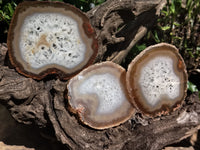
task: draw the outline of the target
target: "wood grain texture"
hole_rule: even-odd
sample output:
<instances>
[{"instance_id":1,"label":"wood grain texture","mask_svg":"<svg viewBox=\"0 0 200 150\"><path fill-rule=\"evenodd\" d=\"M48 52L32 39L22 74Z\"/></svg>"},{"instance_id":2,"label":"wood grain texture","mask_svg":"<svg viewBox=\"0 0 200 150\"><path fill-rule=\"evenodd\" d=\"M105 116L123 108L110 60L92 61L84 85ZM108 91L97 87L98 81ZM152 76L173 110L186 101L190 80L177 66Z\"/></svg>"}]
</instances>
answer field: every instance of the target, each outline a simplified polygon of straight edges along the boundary
<instances>
[{"instance_id":1,"label":"wood grain texture","mask_svg":"<svg viewBox=\"0 0 200 150\"><path fill-rule=\"evenodd\" d=\"M6 44L0 44L0 103L6 105L13 117L19 122L26 124L35 124L43 129L48 125L52 126L58 141L59 141L65 145L67 149L77 149L100 150L104 149L113 150L119 149L124 150L158 150L163 148L164 146L172 144L190 136L200 128L200 103L198 93L188 94L188 95L182 107L178 110L166 116L155 118L153 119L145 118L138 113L122 125L104 130L94 130L78 122L74 115L70 114L67 108L67 101L64 96L67 81L62 81L51 76L42 81L36 81L30 78L27 78L19 74L10 66L9 61L6 55ZM145 1L129 0L108 0L101 5L96 7L87 13L88 16L98 35L100 47L96 62L99 62L109 60L119 63L124 59L133 45L144 36L146 32L154 23L157 15L160 9L160 4L164 1L152 0Z\"/></svg>"}]
</instances>

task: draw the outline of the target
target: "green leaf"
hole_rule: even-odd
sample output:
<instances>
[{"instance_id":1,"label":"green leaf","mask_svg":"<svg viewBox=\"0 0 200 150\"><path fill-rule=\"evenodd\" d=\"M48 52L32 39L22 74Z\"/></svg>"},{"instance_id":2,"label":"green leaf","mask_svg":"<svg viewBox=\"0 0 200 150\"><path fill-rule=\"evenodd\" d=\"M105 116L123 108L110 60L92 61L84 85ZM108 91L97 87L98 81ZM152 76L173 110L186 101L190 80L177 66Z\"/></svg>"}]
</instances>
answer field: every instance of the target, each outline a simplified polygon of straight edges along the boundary
<instances>
[{"instance_id":1,"label":"green leaf","mask_svg":"<svg viewBox=\"0 0 200 150\"><path fill-rule=\"evenodd\" d=\"M181 40L183 38L181 37L175 36L171 38Z\"/></svg>"},{"instance_id":2,"label":"green leaf","mask_svg":"<svg viewBox=\"0 0 200 150\"><path fill-rule=\"evenodd\" d=\"M144 44L140 45L136 45L136 46L139 52L140 51L141 51L145 49L146 47L146 45Z\"/></svg>"},{"instance_id":3,"label":"green leaf","mask_svg":"<svg viewBox=\"0 0 200 150\"><path fill-rule=\"evenodd\" d=\"M87 3L89 2L86 0L80 0L80 2Z\"/></svg>"},{"instance_id":4,"label":"green leaf","mask_svg":"<svg viewBox=\"0 0 200 150\"><path fill-rule=\"evenodd\" d=\"M190 8L193 0L187 0L186 7L188 10Z\"/></svg>"},{"instance_id":5,"label":"green leaf","mask_svg":"<svg viewBox=\"0 0 200 150\"><path fill-rule=\"evenodd\" d=\"M169 14L168 11L162 10L160 11L166 16L170 15Z\"/></svg>"},{"instance_id":6,"label":"green leaf","mask_svg":"<svg viewBox=\"0 0 200 150\"><path fill-rule=\"evenodd\" d=\"M11 4L12 3L8 3L8 7L11 17L14 12L14 10Z\"/></svg>"},{"instance_id":7,"label":"green leaf","mask_svg":"<svg viewBox=\"0 0 200 150\"><path fill-rule=\"evenodd\" d=\"M170 26L165 26L160 28L163 29L161 30L165 31L170 29Z\"/></svg>"},{"instance_id":8,"label":"green leaf","mask_svg":"<svg viewBox=\"0 0 200 150\"><path fill-rule=\"evenodd\" d=\"M175 7L174 0L172 0L170 8L171 13L174 14L175 14Z\"/></svg>"},{"instance_id":9,"label":"green leaf","mask_svg":"<svg viewBox=\"0 0 200 150\"><path fill-rule=\"evenodd\" d=\"M0 21L4 20L4 16L3 18L4 14L2 10L0 10L0 11Z\"/></svg>"},{"instance_id":10,"label":"green leaf","mask_svg":"<svg viewBox=\"0 0 200 150\"><path fill-rule=\"evenodd\" d=\"M176 26L179 26L182 25L176 22L172 23Z\"/></svg>"},{"instance_id":11,"label":"green leaf","mask_svg":"<svg viewBox=\"0 0 200 150\"><path fill-rule=\"evenodd\" d=\"M188 81L187 84L187 89L191 92L198 92L197 86L192 83L193 82Z\"/></svg>"},{"instance_id":12,"label":"green leaf","mask_svg":"<svg viewBox=\"0 0 200 150\"><path fill-rule=\"evenodd\" d=\"M194 53L197 53L195 54L199 56L200 52L198 50Z\"/></svg>"},{"instance_id":13,"label":"green leaf","mask_svg":"<svg viewBox=\"0 0 200 150\"><path fill-rule=\"evenodd\" d=\"M186 48L187 51L192 51L192 48Z\"/></svg>"},{"instance_id":14,"label":"green leaf","mask_svg":"<svg viewBox=\"0 0 200 150\"><path fill-rule=\"evenodd\" d=\"M158 36L158 34L155 30L154 35L154 40L158 43L160 43L160 40Z\"/></svg>"},{"instance_id":15,"label":"green leaf","mask_svg":"<svg viewBox=\"0 0 200 150\"><path fill-rule=\"evenodd\" d=\"M5 19L10 20L10 16L5 14L4 17Z\"/></svg>"},{"instance_id":16,"label":"green leaf","mask_svg":"<svg viewBox=\"0 0 200 150\"><path fill-rule=\"evenodd\" d=\"M195 58L195 57L191 51L188 52L191 57L194 58Z\"/></svg>"},{"instance_id":17,"label":"green leaf","mask_svg":"<svg viewBox=\"0 0 200 150\"><path fill-rule=\"evenodd\" d=\"M105 2L105 0L97 0L95 4L101 4Z\"/></svg>"}]
</instances>

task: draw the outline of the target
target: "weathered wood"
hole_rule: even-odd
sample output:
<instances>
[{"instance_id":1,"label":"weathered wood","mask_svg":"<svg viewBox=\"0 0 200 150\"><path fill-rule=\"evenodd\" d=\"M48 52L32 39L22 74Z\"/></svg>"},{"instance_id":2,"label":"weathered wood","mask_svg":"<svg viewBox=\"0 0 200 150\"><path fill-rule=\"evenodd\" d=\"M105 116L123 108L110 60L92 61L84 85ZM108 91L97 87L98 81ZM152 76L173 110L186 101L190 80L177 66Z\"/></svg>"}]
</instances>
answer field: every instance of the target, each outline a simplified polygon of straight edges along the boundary
<instances>
[{"instance_id":1,"label":"weathered wood","mask_svg":"<svg viewBox=\"0 0 200 150\"><path fill-rule=\"evenodd\" d=\"M74 115L70 114L67 108L67 101L64 96L67 81L61 81L55 78L57 77L48 78L42 81L36 81L18 74L9 64L9 60L5 56L7 48L5 44L0 44L0 102L7 106L12 116L19 122L26 124L30 124L34 123L43 128L50 124L51 124L55 132L55 135L59 141L66 145L66 148L73 149L100 149L111 149L156 150L161 149L165 146L181 140L191 135L200 128L200 103L198 93L189 94L183 106L178 110L166 116L151 119L142 117L140 113L138 113L125 123L117 127L104 130L94 130L78 122ZM148 28L152 26L161 7L164 1L152 0L147 1L127 0L108 0L103 4L95 8L87 13L92 23L96 30L99 39L100 49L96 62L110 60L119 63L124 59L133 45L144 36Z\"/></svg>"},{"instance_id":2,"label":"weathered wood","mask_svg":"<svg viewBox=\"0 0 200 150\"><path fill-rule=\"evenodd\" d=\"M75 117L69 113L66 106L67 102L63 96L65 89L66 83L58 80L51 80L41 84L33 80L23 77L15 72L15 71L6 67L1 67L4 77L10 77L11 75L17 79L13 80L7 79L3 81L12 81L11 85L9 82L3 84L12 87L27 87L23 85L29 86L35 89L34 87L41 87L36 96L31 95L28 88L21 88L18 92L17 88L10 88L10 90L1 97L9 106L11 113L16 120L23 123L28 124L33 122L43 127L50 121L54 128L57 139L67 146L73 149L123 149L160 149L165 146L181 140L187 137L200 128L200 102L198 97L198 93L190 95L185 102L184 106L178 111L176 111L169 115L159 118L151 119L143 118L138 114L125 123L115 128L99 131L89 128L79 123ZM32 97L32 101L27 102L26 93ZM25 98L24 102L16 100L21 98ZM21 97L22 93L24 93L24 97ZM6 97L5 95L9 95L10 92L10 96Z\"/></svg>"},{"instance_id":3,"label":"weathered wood","mask_svg":"<svg viewBox=\"0 0 200 150\"><path fill-rule=\"evenodd\" d=\"M0 142L0 150L36 150L33 148L27 148L23 146L19 146L13 145L14 146L7 145L2 142Z\"/></svg>"},{"instance_id":4,"label":"weathered wood","mask_svg":"<svg viewBox=\"0 0 200 150\"><path fill-rule=\"evenodd\" d=\"M165 0L147 0L149 1L143 0L109 0L97 7L96 7L88 12L87 14L90 19L91 24L95 27L99 40L100 49L97 57L96 61L106 61L104 60L112 61L116 63L120 64L134 45L144 36L149 28L153 26L159 14L160 10L163 6L165 4Z\"/></svg>"}]
</instances>

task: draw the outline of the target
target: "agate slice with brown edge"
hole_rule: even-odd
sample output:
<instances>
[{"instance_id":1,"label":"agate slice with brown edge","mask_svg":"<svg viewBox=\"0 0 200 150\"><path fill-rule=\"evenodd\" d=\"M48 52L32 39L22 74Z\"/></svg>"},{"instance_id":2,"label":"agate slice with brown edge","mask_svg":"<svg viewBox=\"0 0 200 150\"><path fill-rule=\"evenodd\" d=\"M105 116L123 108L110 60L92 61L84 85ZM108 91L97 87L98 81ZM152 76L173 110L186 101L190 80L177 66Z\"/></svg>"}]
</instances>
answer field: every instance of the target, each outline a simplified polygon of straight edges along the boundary
<instances>
[{"instance_id":1,"label":"agate slice with brown edge","mask_svg":"<svg viewBox=\"0 0 200 150\"><path fill-rule=\"evenodd\" d=\"M76 8L68 4L60 2L51 2L27 1L19 4L15 11L10 25L7 42L8 46L9 57L13 66L15 66L17 71L25 76L40 80L49 74L57 74L60 79L67 79L81 71L84 68L93 63L97 53L98 49L98 43L94 29L92 28L86 15Z\"/></svg>"},{"instance_id":2,"label":"agate slice with brown edge","mask_svg":"<svg viewBox=\"0 0 200 150\"><path fill-rule=\"evenodd\" d=\"M66 99L68 99L69 110L73 113L77 114L79 120L84 124L96 129L104 129L116 126L121 124L128 120L132 116L135 111L135 109L131 103L129 102L130 100L126 86L126 70L117 64L108 61L90 66L82 71L77 75L69 80L67 87Z\"/></svg>"},{"instance_id":3,"label":"agate slice with brown edge","mask_svg":"<svg viewBox=\"0 0 200 150\"><path fill-rule=\"evenodd\" d=\"M179 53L177 48L175 46L165 43L159 43L161 44L154 45L147 48L143 51L129 64L128 68L126 81L128 90L132 98L131 101L135 107L145 115L152 117L159 116L163 114L166 114L178 108L182 103L186 96L187 86L187 76L186 67L184 61Z\"/></svg>"}]
</instances>

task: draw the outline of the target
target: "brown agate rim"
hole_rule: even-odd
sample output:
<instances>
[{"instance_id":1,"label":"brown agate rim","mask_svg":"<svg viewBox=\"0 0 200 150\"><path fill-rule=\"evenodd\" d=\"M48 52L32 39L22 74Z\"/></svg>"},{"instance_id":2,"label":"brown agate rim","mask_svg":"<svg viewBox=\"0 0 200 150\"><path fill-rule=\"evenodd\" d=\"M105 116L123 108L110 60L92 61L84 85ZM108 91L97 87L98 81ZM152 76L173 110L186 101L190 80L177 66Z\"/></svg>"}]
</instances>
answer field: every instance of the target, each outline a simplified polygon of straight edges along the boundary
<instances>
[{"instance_id":1,"label":"brown agate rim","mask_svg":"<svg viewBox=\"0 0 200 150\"><path fill-rule=\"evenodd\" d=\"M56 74L62 80L66 80L80 72L83 68L87 67L93 63L96 57L98 50L98 41L96 37L96 33L92 26L90 24L88 17L84 14L77 8L71 5L61 2L33 1L27 1L20 3L17 7L12 18L11 23L9 29L7 41L8 48L8 52L11 63L16 69L19 73L24 75L25 76L30 77L34 79L40 80L46 77L47 75L52 74ZM71 73L66 73L63 71L57 68L51 67L37 74L26 71L22 65L16 59L14 55L14 50L12 44L12 42L14 38L14 29L17 23L19 14L24 11L28 9L30 7L37 7L39 6L40 8L48 6L56 8L63 8L67 10L69 10L76 14L83 20L83 24L82 26L88 38L91 38L93 42L91 46L93 51L93 53L89 60L84 67L75 71Z\"/></svg>"},{"instance_id":2,"label":"brown agate rim","mask_svg":"<svg viewBox=\"0 0 200 150\"><path fill-rule=\"evenodd\" d=\"M165 43L162 43L158 44L151 46L148 47L144 50L129 64L127 74L126 80L127 84L127 87L131 96L131 100L130 102L136 107L138 111L145 115L149 117L154 117L164 115L179 108L182 104L186 96L187 92L187 80L188 78L185 64L183 59L179 53L177 48L174 46L170 44ZM148 57L149 53L159 50L161 51L163 49L167 49L167 51L171 51L176 57L177 58L177 62L175 62L177 70L183 74L183 81L181 82L181 86L182 84L184 90L183 93L183 97L182 95L181 99L179 95L180 100L176 101L173 105L170 105L170 102L165 102L162 100L160 100L159 105L161 105L161 107L156 109L153 111L149 110L149 108L147 108L144 105L137 96L137 89L134 88L134 85L131 85L131 83L135 83L134 78L131 77L136 73L137 63L143 61L143 58ZM154 106L157 107L157 106L158 105Z\"/></svg>"},{"instance_id":3,"label":"brown agate rim","mask_svg":"<svg viewBox=\"0 0 200 150\"><path fill-rule=\"evenodd\" d=\"M68 101L68 109L71 113L76 114L78 120L83 124L95 129L101 130L104 129L117 126L123 123L129 119L135 113L135 109L130 102L130 96L129 96L126 84L126 73L125 69L118 65L108 61L105 62L93 65L87 68L82 71L76 76L70 79L67 86L66 91L65 97ZM78 109L74 108L74 107L71 101L72 101L73 97L71 93L69 92L68 88L69 82L76 82L76 78L80 73L82 77L83 76L89 72L93 71L96 69L100 68L102 67L110 67L110 69L114 68L115 69L119 71L117 72L121 72L120 78L121 86L125 96L127 99L127 101L123 102L121 106L116 110L112 113L107 115L110 118L112 118L113 113L117 114L117 113L121 112L121 109L126 108L126 115L120 117L110 122L104 122L98 123L94 121L88 117L87 116L90 112L91 111L85 108L89 108L87 106L82 109L83 108ZM87 104L82 104L82 103L80 104L85 105Z\"/></svg>"}]
</instances>

